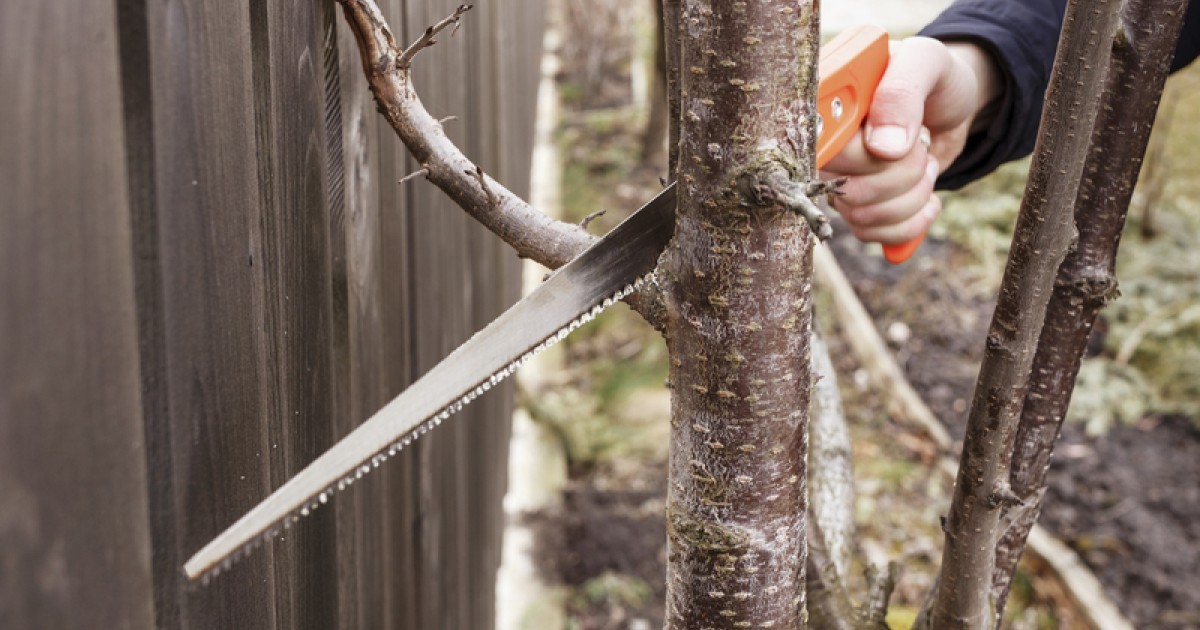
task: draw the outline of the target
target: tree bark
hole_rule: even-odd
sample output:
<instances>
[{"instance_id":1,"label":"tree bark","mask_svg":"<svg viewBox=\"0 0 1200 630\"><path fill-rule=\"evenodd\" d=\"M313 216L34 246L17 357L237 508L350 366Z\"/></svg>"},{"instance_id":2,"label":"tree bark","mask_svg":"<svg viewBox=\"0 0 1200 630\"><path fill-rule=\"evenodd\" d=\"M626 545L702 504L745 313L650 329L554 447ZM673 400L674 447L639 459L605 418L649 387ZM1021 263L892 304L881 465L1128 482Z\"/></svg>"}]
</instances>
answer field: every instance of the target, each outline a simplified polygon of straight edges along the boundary
<instances>
[{"instance_id":1,"label":"tree bark","mask_svg":"<svg viewBox=\"0 0 1200 630\"><path fill-rule=\"evenodd\" d=\"M920 622L930 629L989 628L996 618L992 592L995 546L1002 534L1001 517L1022 507L1008 484L1011 454L1038 339L1058 268L1076 239L1073 210L1098 108L1098 103L1117 22L1119 0L1069 1L1044 109L1039 137L984 355L968 421L952 505L944 527L946 535L942 566L927 614Z\"/></svg>"},{"instance_id":2,"label":"tree bark","mask_svg":"<svg viewBox=\"0 0 1200 630\"><path fill-rule=\"evenodd\" d=\"M811 313L812 233L805 220L789 209L809 202L797 196L815 175L815 108L819 22L815 2L802 0L773 3L711 3L704 0L684 0L679 23L680 77L679 203L675 238L665 254L661 276L667 301L672 419L667 507L668 529L667 628L798 628L805 624L806 497L805 482L810 377L809 336Z\"/></svg>"},{"instance_id":3,"label":"tree bark","mask_svg":"<svg viewBox=\"0 0 1200 630\"><path fill-rule=\"evenodd\" d=\"M1016 437L1009 479L1014 494L1030 507L1021 511L998 543L992 590L997 605L996 620L998 624L1025 541L1038 516L1054 445L1059 435L1093 323L1100 309L1117 296L1116 257L1119 241L1186 10L1188 0L1125 0L1120 16L1120 29L1113 43L1111 64L1075 207L1075 223L1080 238L1058 271L1039 342Z\"/></svg>"}]
</instances>

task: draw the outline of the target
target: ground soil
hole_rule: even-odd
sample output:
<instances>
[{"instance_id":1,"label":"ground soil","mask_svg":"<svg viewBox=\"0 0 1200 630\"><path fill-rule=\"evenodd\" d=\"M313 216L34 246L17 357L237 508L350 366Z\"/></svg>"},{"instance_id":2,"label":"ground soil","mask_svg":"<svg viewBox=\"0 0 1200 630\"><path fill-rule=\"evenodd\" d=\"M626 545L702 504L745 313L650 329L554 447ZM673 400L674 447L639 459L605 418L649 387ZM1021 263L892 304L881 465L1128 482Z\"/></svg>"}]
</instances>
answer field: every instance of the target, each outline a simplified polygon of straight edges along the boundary
<instances>
[{"instance_id":1,"label":"ground soil","mask_svg":"<svg viewBox=\"0 0 1200 630\"><path fill-rule=\"evenodd\" d=\"M1041 523L1080 553L1104 585L1107 593L1138 628L1200 628L1200 434L1191 420L1180 416L1150 416L1131 426L1120 424L1101 438L1088 438L1079 424L1067 424L1057 449ZM924 244L917 258L903 266L891 267L847 236L834 243L843 266L882 332L902 323L908 329L894 348L911 382L956 437L961 437L993 300L972 290L972 285L954 272L963 253L951 244L933 242Z\"/></svg>"}]
</instances>

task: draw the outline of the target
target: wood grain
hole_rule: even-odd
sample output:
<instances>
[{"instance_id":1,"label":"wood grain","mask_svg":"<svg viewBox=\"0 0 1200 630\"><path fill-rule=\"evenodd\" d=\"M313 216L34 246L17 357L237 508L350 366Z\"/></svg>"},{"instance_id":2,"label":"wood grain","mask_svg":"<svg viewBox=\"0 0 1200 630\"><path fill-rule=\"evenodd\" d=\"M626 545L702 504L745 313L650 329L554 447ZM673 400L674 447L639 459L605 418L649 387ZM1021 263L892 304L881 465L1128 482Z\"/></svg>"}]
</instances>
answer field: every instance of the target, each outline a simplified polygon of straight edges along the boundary
<instances>
[{"instance_id":1,"label":"wood grain","mask_svg":"<svg viewBox=\"0 0 1200 630\"><path fill-rule=\"evenodd\" d=\"M0 4L0 99L0 187L0 351L0 549L0 626L11 628L144 628L153 624L152 578L145 453L142 427L129 197L127 186L116 12L113 4L18 0Z\"/></svg>"}]
</instances>

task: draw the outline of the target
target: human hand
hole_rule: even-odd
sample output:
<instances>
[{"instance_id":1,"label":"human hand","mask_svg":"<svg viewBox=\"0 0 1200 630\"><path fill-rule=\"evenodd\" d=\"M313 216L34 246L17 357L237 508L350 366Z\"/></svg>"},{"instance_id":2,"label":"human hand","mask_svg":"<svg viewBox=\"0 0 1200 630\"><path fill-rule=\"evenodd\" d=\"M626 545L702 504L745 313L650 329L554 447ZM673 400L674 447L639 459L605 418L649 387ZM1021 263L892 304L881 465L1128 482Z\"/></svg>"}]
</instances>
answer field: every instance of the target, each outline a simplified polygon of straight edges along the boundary
<instances>
[{"instance_id":1,"label":"human hand","mask_svg":"<svg viewBox=\"0 0 1200 630\"><path fill-rule=\"evenodd\" d=\"M908 242L924 234L941 210L941 201L932 193L937 176L961 154L971 128L985 122L980 115L1000 91L999 75L989 54L971 43L946 43L921 36L892 42L890 63L876 90L865 125L842 152L827 164L821 173L825 179L844 176L849 178L833 202L859 240L893 245Z\"/></svg>"}]
</instances>

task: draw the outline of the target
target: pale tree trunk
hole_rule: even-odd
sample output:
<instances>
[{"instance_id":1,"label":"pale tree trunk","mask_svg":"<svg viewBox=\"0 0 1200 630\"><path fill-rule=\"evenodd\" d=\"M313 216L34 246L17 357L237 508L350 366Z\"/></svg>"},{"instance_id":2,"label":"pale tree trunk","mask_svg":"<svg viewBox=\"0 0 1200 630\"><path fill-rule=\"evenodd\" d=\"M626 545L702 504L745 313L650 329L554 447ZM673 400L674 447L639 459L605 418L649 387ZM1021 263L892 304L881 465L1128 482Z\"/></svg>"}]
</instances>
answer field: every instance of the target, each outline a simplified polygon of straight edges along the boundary
<instances>
[{"instance_id":1,"label":"pale tree trunk","mask_svg":"<svg viewBox=\"0 0 1200 630\"><path fill-rule=\"evenodd\" d=\"M668 115L669 110L667 92L668 65L666 56L664 6L659 0L651 0L655 7L654 52L655 61L653 71L649 79L650 84L647 123L642 135L642 144L640 154L642 165L652 167L660 167L668 134Z\"/></svg>"},{"instance_id":2,"label":"pale tree trunk","mask_svg":"<svg viewBox=\"0 0 1200 630\"><path fill-rule=\"evenodd\" d=\"M804 184L814 178L815 112L818 15L813 1L754 3L683 0L678 24L680 81L679 203L675 238L666 253L660 275L666 296L672 415L667 513L668 523L667 628L797 628L805 625L806 494L805 485L806 432L811 382L809 348L812 231L794 209L812 207L805 194L821 188Z\"/></svg>"},{"instance_id":3,"label":"pale tree trunk","mask_svg":"<svg viewBox=\"0 0 1200 630\"><path fill-rule=\"evenodd\" d=\"M1010 478L1013 493L1028 505L1004 534L997 547L992 591L998 606L995 620L998 624L1025 541L1040 512L1040 503L1046 487L1046 475L1097 312L1117 296L1116 251L1182 23L1188 0L1125 0L1121 10L1118 35L1113 43L1111 64L1074 211L1079 240L1058 271L1034 362L1013 451Z\"/></svg>"}]
</instances>

